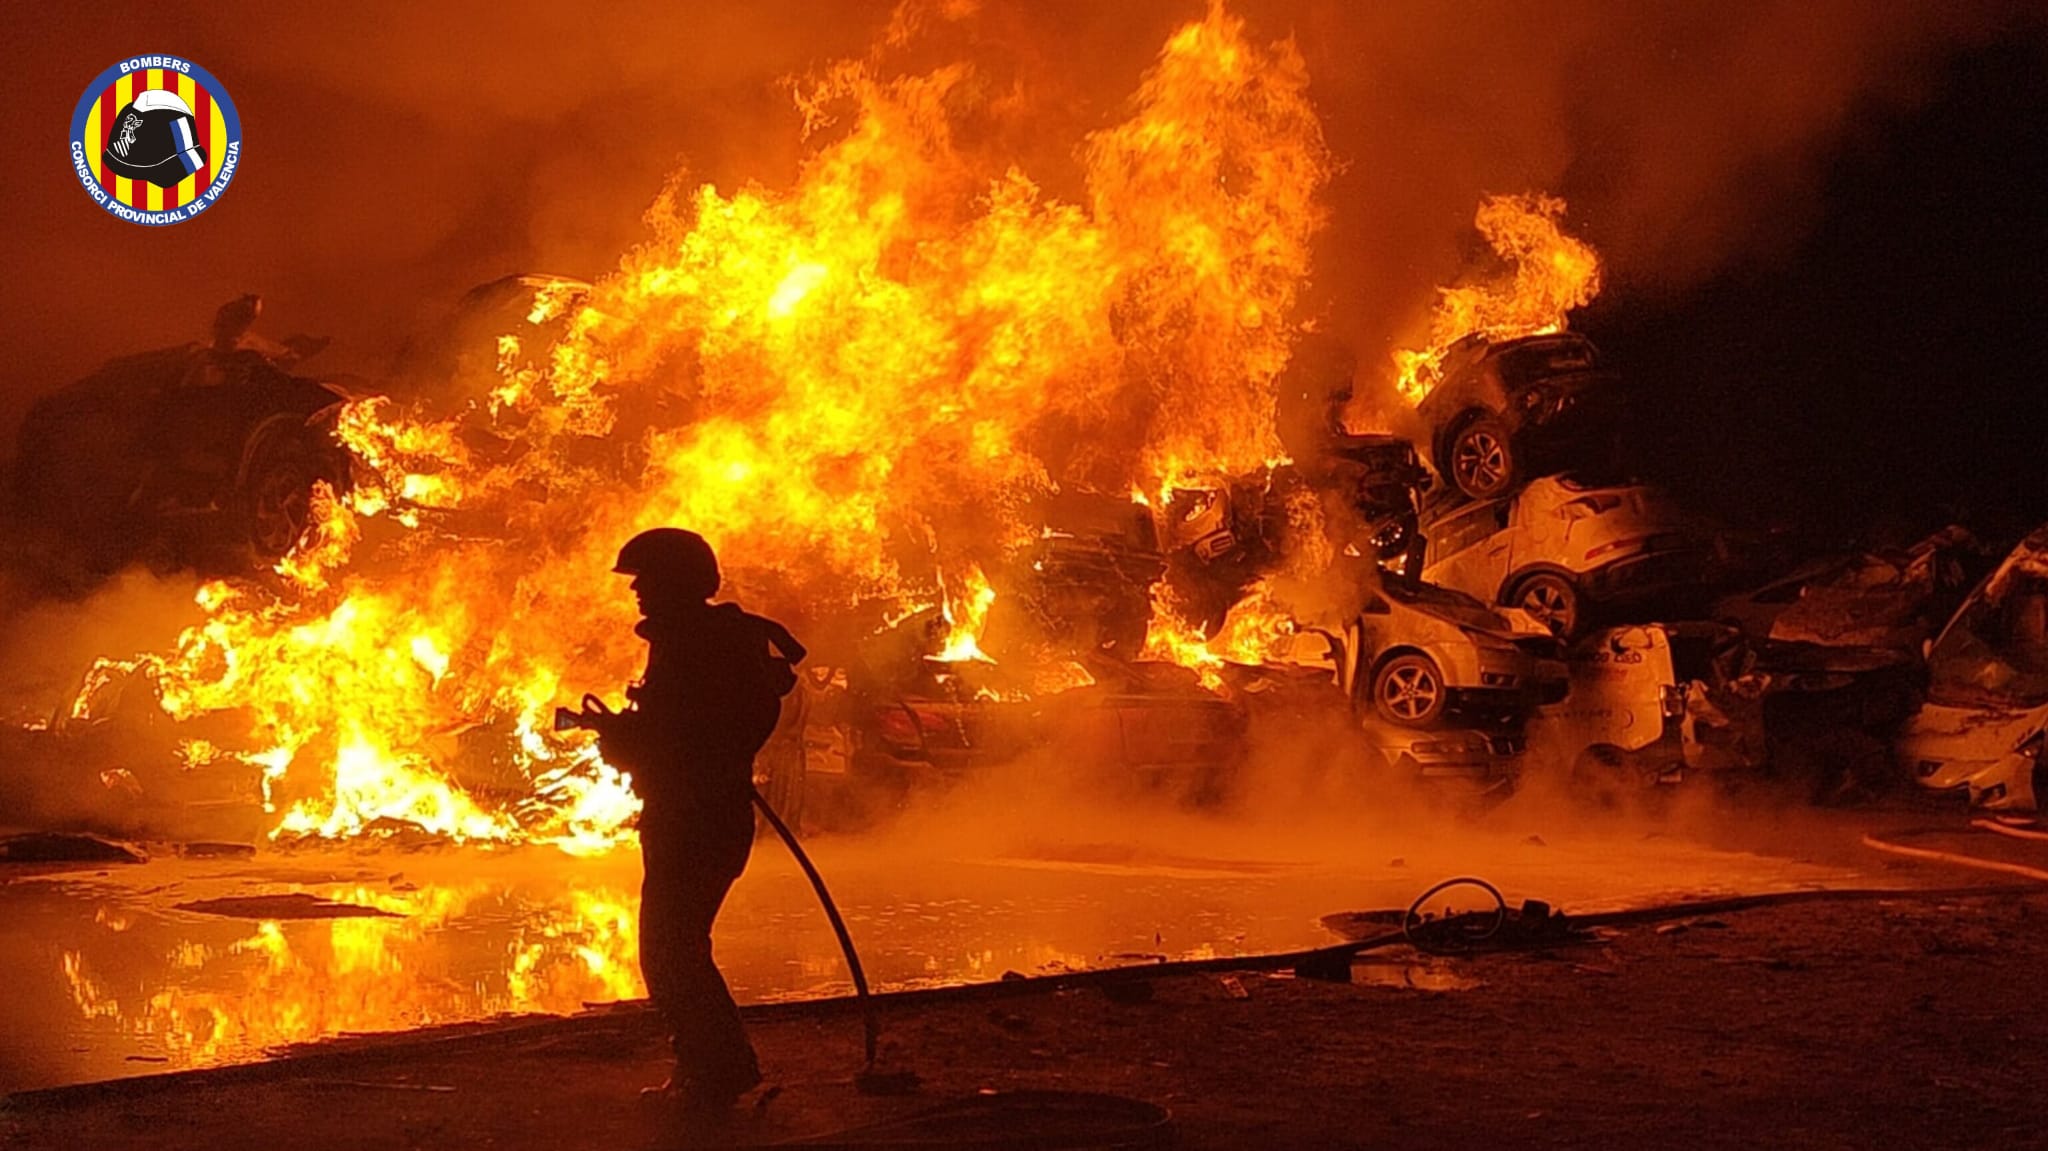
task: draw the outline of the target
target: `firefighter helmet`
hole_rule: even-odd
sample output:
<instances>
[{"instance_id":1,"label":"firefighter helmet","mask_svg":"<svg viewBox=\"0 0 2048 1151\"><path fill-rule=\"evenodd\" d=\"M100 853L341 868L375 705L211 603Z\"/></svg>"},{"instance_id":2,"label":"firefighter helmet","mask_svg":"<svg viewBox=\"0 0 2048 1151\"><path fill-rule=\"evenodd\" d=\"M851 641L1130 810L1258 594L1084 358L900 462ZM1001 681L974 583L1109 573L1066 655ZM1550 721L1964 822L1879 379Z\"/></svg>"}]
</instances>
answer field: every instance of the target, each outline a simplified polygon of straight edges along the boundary
<instances>
[{"instance_id":1,"label":"firefighter helmet","mask_svg":"<svg viewBox=\"0 0 2048 1151\"><path fill-rule=\"evenodd\" d=\"M192 111L182 98L168 90L154 89L137 94L116 116L103 153L103 164L117 175L146 181L162 188L171 188L203 169L208 161L204 150L197 142Z\"/></svg>"},{"instance_id":2,"label":"firefighter helmet","mask_svg":"<svg viewBox=\"0 0 2048 1151\"><path fill-rule=\"evenodd\" d=\"M674 581L678 589L694 599L708 599L718 590L721 580L716 557L709 544L698 534L679 528L661 527L643 531L628 541L620 550L614 569L616 573Z\"/></svg>"}]
</instances>

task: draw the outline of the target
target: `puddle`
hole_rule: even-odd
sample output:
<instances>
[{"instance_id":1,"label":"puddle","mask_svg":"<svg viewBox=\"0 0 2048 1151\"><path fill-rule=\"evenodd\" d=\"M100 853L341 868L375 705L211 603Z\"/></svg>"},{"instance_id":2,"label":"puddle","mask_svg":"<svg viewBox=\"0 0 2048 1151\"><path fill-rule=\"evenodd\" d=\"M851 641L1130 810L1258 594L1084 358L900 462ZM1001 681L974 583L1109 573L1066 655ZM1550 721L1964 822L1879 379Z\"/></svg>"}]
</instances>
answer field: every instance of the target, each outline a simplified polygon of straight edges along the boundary
<instances>
[{"instance_id":1,"label":"puddle","mask_svg":"<svg viewBox=\"0 0 2048 1151\"><path fill-rule=\"evenodd\" d=\"M638 853L629 849L591 860L534 851L259 853L256 857L174 858L45 874L0 874L0 1091L261 1059L269 1049L351 1033L386 1031L525 1013L564 1014L645 994L638 967ZM1029 974L1298 949L1334 941L1319 921L1332 911L1405 905L1428 880L1472 867L1471 844L1376 843L1338 861L1303 862L1301 845L1288 841L1283 858L1260 859L1220 841L1211 860L1178 845L1163 854L1053 844L966 860L915 843L828 839L812 846L848 921L873 986L883 990L996 980L1011 971ZM1753 891L1855 879L1852 873L1679 843L1630 844L1631 867L1617 868L1615 847L1594 842L1533 848L1512 840L1483 865L1512 898L1537 894L1570 908L1666 901L1675 887ZM806 881L785 854L766 844L730 897L715 937L719 961L741 1003L849 994L843 957ZM1355 977L1372 985L1445 992L1477 986L1444 964L1359 964Z\"/></svg>"},{"instance_id":2,"label":"puddle","mask_svg":"<svg viewBox=\"0 0 2048 1151\"><path fill-rule=\"evenodd\" d=\"M1351 965L1352 983L1359 985L1434 992L1463 991L1485 986L1483 981L1463 974L1447 962L1391 962L1360 960Z\"/></svg>"}]
</instances>

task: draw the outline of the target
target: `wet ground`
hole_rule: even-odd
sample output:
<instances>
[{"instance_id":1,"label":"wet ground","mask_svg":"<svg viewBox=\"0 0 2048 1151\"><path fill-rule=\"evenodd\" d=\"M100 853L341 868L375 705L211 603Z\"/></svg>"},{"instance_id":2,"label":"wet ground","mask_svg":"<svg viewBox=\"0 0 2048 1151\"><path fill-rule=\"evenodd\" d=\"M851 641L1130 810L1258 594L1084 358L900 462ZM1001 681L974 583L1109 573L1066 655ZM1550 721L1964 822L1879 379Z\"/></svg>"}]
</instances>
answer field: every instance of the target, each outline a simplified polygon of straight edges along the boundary
<instances>
[{"instance_id":1,"label":"wet ground","mask_svg":"<svg viewBox=\"0 0 2048 1151\"><path fill-rule=\"evenodd\" d=\"M643 994L637 967L637 851L579 860L548 849L393 852L346 848L207 860L159 856L138 865L8 869L0 889L0 1091L248 1061L280 1045L515 1013L562 1013ZM1085 819L1053 832L963 826L943 818L907 823L879 836L818 838L811 846L846 914L874 985L901 988L1177 958L1259 953L1331 942L1319 918L1334 911L1403 906L1424 887L1449 875L1480 872L1514 898L1539 897L1576 911L1642 905L1682 896L1914 882L1893 861L1856 845L1869 817L1804 815L1794 828L1738 818L1692 827L1568 821L1507 811L1478 825L1439 816L1374 828L1172 817L1118 830ZM834 940L803 877L777 841L764 839L718 926L718 955L742 1003L845 994L850 985ZM210 900L305 894L384 914L299 919L290 905L184 907Z\"/></svg>"}]
</instances>

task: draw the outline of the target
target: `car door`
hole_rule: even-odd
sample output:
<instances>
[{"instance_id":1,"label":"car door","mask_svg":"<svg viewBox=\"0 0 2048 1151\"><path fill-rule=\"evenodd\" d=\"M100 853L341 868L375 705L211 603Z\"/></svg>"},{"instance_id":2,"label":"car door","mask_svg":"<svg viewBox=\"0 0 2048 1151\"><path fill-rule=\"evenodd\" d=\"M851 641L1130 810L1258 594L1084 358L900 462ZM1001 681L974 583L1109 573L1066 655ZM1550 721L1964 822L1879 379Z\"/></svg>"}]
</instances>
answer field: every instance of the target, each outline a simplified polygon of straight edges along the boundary
<instances>
[{"instance_id":1,"label":"car door","mask_svg":"<svg viewBox=\"0 0 2048 1151\"><path fill-rule=\"evenodd\" d=\"M1498 500L1475 503L1458 509L1430 525L1423 576L1429 582L1462 591L1484 602L1493 602L1511 566L1514 533L1507 531L1511 500Z\"/></svg>"}]
</instances>

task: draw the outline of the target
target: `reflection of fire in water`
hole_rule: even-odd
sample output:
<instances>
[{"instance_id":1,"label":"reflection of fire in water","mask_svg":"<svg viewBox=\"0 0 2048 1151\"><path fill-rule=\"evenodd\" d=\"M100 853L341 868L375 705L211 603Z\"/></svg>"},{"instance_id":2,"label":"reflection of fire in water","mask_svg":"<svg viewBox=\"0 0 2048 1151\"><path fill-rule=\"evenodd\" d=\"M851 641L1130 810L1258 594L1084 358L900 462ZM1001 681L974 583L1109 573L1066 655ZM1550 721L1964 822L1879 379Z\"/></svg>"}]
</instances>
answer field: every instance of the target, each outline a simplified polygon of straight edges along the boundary
<instances>
[{"instance_id":1,"label":"reflection of fire in water","mask_svg":"<svg viewBox=\"0 0 2048 1151\"><path fill-rule=\"evenodd\" d=\"M1506 279L1440 289L1426 348L1396 352L1397 392L1411 403L1419 403L1439 381L1439 370L1447 350L1460 339L1475 334L1494 341L1563 330L1569 312L1592 301L1600 290L1600 263L1592 247L1562 231L1563 200L1543 195L1503 195L1487 197L1479 206L1474 225L1496 254L1514 267Z\"/></svg>"},{"instance_id":2,"label":"reflection of fire in water","mask_svg":"<svg viewBox=\"0 0 2048 1151\"><path fill-rule=\"evenodd\" d=\"M656 523L688 523L718 547L737 591L772 611L820 615L863 603L934 603L939 571L970 573L966 589L945 589L958 655L980 655L972 630L998 589L974 582L1033 536L1019 509L1053 489L1161 490L1179 470L1231 474L1279 457L1271 410L1329 165L1293 44L1257 45L1220 5L1171 36L1132 99L1130 117L1083 142L1086 194L1078 204L1052 200L1018 167L954 145L961 120L1001 122L1016 112L981 102L970 65L891 77L873 63L841 64L803 86L798 101L816 150L787 191L675 187L653 210L654 237L587 293L543 290L534 314L563 332L544 352L501 340L506 375L449 411L406 411L379 399L351 406L341 435L376 475L343 498L321 498L316 532L280 568L289 594L209 584L199 600L209 616L155 667L170 715L244 714L281 831L337 838L413 826L460 840L543 839L586 850L615 843L638 802L584 736L549 732L544 717L583 686L623 682L639 665L626 598L605 574L617 542Z\"/></svg>"},{"instance_id":3,"label":"reflection of fire in water","mask_svg":"<svg viewBox=\"0 0 2048 1151\"><path fill-rule=\"evenodd\" d=\"M74 1002L84 1017L112 1019L128 1034L152 1041L177 1066L204 1066L253 1056L268 1048L347 1033L392 1030L508 1013L573 1013L589 1002L637 998L645 993L638 970L637 901L626 891L602 887L569 891L559 900L526 909L525 920L507 945L503 971L465 979L452 970L444 933L455 920L472 917L497 889L476 884L396 894L340 885L320 892L328 900L394 912L396 916L259 922L252 934L221 947L181 940L166 959L178 983L135 999L109 991L93 976L81 951L66 951L61 962Z\"/></svg>"}]
</instances>

